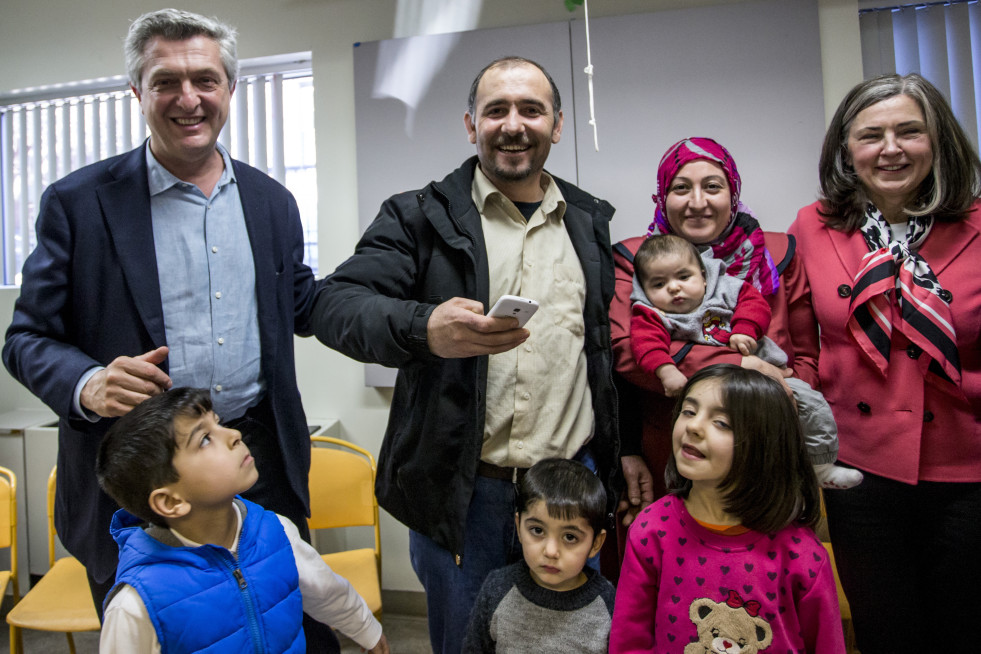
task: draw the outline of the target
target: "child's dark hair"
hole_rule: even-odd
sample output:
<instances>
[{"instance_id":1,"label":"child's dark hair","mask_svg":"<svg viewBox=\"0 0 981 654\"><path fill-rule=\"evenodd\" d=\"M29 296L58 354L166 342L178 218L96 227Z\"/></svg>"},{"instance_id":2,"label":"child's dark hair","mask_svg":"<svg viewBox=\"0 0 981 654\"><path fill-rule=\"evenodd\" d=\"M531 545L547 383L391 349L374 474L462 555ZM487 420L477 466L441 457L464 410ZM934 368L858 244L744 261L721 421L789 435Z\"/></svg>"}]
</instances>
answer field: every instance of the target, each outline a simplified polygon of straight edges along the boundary
<instances>
[{"instance_id":1,"label":"child's dark hair","mask_svg":"<svg viewBox=\"0 0 981 654\"><path fill-rule=\"evenodd\" d=\"M813 527L819 519L819 487L805 448L799 420L792 401L781 384L760 372L729 364L718 364L704 368L691 376L679 397L673 413L672 424L677 420L685 399L695 385L714 380L720 384L721 400L729 419L734 441L732 465L729 472L720 484L725 511L739 517L744 526L763 533L773 533L793 522ZM671 493L686 497L693 483L681 476L673 456L669 459L665 472L666 485Z\"/></svg>"},{"instance_id":2,"label":"child's dark hair","mask_svg":"<svg viewBox=\"0 0 981 654\"><path fill-rule=\"evenodd\" d=\"M578 461L555 458L549 458L538 462L530 468L519 483L516 501L516 509L519 514L526 513L530 505L539 500L544 501L549 516L556 519L567 519L584 518L594 531L594 536L606 527L607 494L601 480L584 465Z\"/></svg>"},{"instance_id":3,"label":"child's dark hair","mask_svg":"<svg viewBox=\"0 0 981 654\"><path fill-rule=\"evenodd\" d=\"M693 243L679 236L672 234L657 234L649 236L641 245L634 256L634 269L639 280L643 285L646 265L650 262L667 255L690 256L692 262L698 265L704 275L705 269L698 249Z\"/></svg>"},{"instance_id":4,"label":"child's dark hair","mask_svg":"<svg viewBox=\"0 0 981 654\"><path fill-rule=\"evenodd\" d=\"M173 465L176 443L175 421L179 416L200 417L213 409L208 389L179 387L144 401L112 425L101 442L96 463L96 474L101 488L124 509L148 522L166 527L164 520L150 508L148 501L151 492L178 480L179 476Z\"/></svg>"}]
</instances>

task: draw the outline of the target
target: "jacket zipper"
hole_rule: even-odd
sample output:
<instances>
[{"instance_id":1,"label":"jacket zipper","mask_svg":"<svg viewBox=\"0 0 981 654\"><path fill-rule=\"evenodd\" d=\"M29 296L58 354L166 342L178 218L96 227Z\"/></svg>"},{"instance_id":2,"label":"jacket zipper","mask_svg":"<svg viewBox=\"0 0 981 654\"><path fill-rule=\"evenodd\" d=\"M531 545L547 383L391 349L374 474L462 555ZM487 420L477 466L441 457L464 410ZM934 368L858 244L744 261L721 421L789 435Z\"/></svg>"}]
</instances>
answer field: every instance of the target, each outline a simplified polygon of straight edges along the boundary
<instances>
[{"instance_id":1,"label":"jacket zipper","mask_svg":"<svg viewBox=\"0 0 981 654\"><path fill-rule=\"evenodd\" d=\"M231 554L222 552L219 557L224 566L229 570L236 581L245 607L249 630L256 654L263 654L266 650L256 612L256 608L246 580L236 560L231 558Z\"/></svg>"},{"instance_id":2,"label":"jacket zipper","mask_svg":"<svg viewBox=\"0 0 981 654\"><path fill-rule=\"evenodd\" d=\"M476 243L474 237L466 230L461 228L454 217L452 201L448 195L434 183L431 186L434 194L437 193L445 200L447 207L447 215L458 230L469 241L472 252L476 250ZM455 563L458 568L462 568L462 553L453 553ZM426 212L422 205L425 199L424 193L420 192L417 197L417 201L424 215ZM474 279L476 284L477 273L476 266L475 255L471 255L471 260L474 265ZM479 392L479 379L477 379L475 385Z\"/></svg>"}]
</instances>

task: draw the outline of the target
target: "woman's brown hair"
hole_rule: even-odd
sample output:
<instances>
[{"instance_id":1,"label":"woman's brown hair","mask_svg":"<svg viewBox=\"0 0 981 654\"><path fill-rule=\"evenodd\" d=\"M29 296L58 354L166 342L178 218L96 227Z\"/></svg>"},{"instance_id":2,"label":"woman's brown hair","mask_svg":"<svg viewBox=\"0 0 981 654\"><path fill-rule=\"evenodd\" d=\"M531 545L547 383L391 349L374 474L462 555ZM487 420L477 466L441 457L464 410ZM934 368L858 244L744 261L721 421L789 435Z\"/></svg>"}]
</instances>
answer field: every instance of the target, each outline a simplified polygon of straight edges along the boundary
<instances>
[{"instance_id":1,"label":"woman's brown hair","mask_svg":"<svg viewBox=\"0 0 981 654\"><path fill-rule=\"evenodd\" d=\"M915 101L923 113L933 152L932 168L907 211L910 216L932 215L941 220L961 220L966 217L973 203L981 193L981 162L972 144L956 119L946 99L931 83L916 73L905 75L883 75L861 82L848 93L839 106L826 132L819 165L820 186L822 195L820 212L829 226L842 231L853 231L861 225L869 198L851 163L848 147L849 132L856 116L869 106L898 95L906 95Z\"/></svg>"}]
</instances>

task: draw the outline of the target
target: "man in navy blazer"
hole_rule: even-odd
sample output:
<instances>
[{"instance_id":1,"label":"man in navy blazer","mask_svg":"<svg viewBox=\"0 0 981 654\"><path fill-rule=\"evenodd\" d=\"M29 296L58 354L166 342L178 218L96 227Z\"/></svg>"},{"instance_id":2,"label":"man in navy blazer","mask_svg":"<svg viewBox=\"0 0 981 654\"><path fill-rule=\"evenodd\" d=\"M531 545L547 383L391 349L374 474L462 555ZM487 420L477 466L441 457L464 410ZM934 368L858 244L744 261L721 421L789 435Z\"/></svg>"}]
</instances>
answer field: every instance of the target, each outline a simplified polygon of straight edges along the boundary
<instances>
[{"instance_id":1,"label":"man in navy blazer","mask_svg":"<svg viewBox=\"0 0 981 654\"><path fill-rule=\"evenodd\" d=\"M220 418L241 430L256 459L261 478L250 498L289 518L307 535L309 436L295 376L293 334L307 335L315 283L313 273L303 262L303 238L297 205L289 191L263 173L231 158L216 142L227 115L237 73L234 31L214 20L170 9L137 18L127 39L127 61L133 91L138 98L152 136L141 147L74 172L49 186L42 199L37 224L38 245L24 265L22 286L3 350L3 362L11 373L59 415L56 527L64 546L86 566L98 609L114 578L118 552L108 530L116 504L99 489L93 468L100 442L111 423L140 402L175 385L209 385L217 406L226 397L232 414ZM189 334L187 307L204 307L212 332ZM220 296L238 281L243 292ZM227 370L225 355L244 365ZM254 275L254 284L228 278Z\"/></svg>"}]
</instances>

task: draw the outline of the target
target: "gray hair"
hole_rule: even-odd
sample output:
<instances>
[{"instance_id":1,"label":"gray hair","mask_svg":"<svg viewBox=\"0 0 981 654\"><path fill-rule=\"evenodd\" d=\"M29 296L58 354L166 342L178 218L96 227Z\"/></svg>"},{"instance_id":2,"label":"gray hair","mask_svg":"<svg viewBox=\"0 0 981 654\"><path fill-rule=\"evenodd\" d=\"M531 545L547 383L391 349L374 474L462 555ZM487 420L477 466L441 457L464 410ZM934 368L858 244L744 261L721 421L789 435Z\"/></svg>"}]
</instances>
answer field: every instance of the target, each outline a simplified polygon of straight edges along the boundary
<instances>
[{"instance_id":1,"label":"gray hair","mask_svg":"<svg viewBox=\"0 0 981 654\"><path fill-rule=\"evenodd\" d=\"M473 81L469 92L467 104L468 111L471 116L475 116L476 95L479 84L485 73L492 68L497 67L511 68L523 65L531 65L537 68L544 74L551 88L553 114L557 117L561 109L561 98L558 88L550 74L537 62L518 56L506 56L494 60L483 68L477 75Z\"/></svg>"},{"instance_id":2,"label":"gray hair","mask_svg":"<svg viewBox=\"0 0 981 654\"><path fill-rule=\"evenodd\" d=\"M224 69L228 79L229 87L233 87L238 76L237 35L235 29L221 22L216 18L209 18L182 10L168 8L144 14L135 20L130 27L124 43L125 64L130 83L134 88L141 89L142 75L146 60L145 50L149 41L158 36L168 40L179 41L202 35L214 40L217 44Z\"/></svg>"},{"instance_id":3,"label":"gray hair","mask_svg":"<svg viewBox=\"0 0 981 654\"><path fill-rule=\"evenodd\" d=\"M848 231L856 229L862 221L868 196L850 161L848 146L849 133L856 116L865 109L881 101L903 94L914 100L923 113L933 152L931 171L923 182L913 203L905 211L912 216L933 214L944 219L963 219L981 191L981 162L972 144L958 122L945 98L929 81L914 72L904 76L894 74L879 76L859 83L848 93L839 106L826 132L819 165L819 173L823 207L821 211L830 227Z\"/></svg>"}]
</instances>

